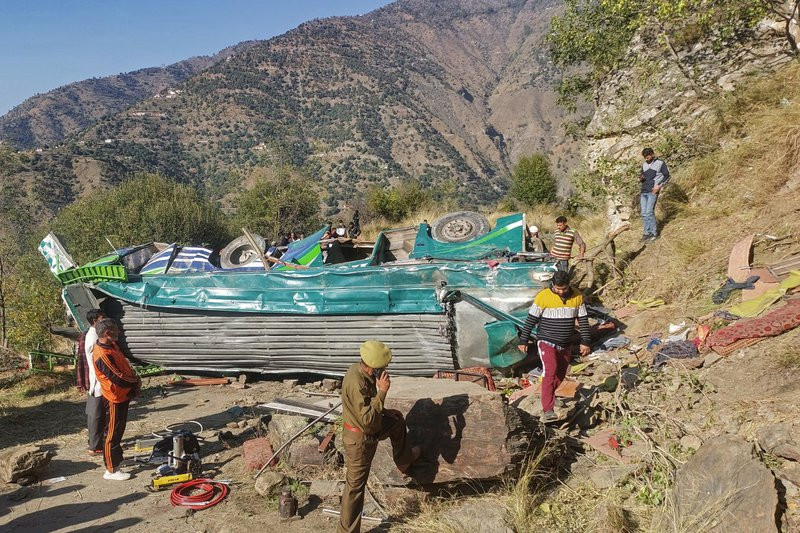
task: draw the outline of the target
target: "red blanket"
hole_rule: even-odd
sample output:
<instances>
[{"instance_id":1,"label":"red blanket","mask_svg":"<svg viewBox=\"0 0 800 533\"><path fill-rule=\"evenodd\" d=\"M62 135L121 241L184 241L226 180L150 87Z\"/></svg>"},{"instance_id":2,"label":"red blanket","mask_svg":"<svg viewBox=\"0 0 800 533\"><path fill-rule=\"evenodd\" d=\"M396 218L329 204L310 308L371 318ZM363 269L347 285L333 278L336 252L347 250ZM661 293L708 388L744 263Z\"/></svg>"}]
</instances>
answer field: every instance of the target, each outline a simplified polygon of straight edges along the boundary
<instances>
[{"instance_id":1,"label":"red blanket","mask_svg":"<svg viewBox=\"0 0 800 533\"><path fill-rule=\"evenodd\" d=\"M727 346L743 339L748 339L775 336L800 325L800 301L790 300L785 306L781 307L762 317L742 320L714 332L709 335L706 341L707 346L713 348L717 346Z\"/></svg>"}]
</instances>

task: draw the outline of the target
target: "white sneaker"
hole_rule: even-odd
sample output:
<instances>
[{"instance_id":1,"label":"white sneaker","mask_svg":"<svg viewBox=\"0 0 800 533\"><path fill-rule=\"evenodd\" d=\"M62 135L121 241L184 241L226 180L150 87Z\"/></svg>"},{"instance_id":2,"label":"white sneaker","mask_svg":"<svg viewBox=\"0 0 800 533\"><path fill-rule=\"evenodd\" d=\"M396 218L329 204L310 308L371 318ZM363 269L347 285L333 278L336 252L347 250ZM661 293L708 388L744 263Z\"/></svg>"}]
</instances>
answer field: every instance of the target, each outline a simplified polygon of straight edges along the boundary
<instances>
[{"instance_id":1,"label":"white sneaker","mask_svg":"<svg viewBox=\"0 0 800 533\"><path fill-rule=\"evenodd\" d=\"M103 476L104 479L109 480L115 480L122 481L127 480L131 478L131 474L129 473L118 470L112 473L106 470Z\"/></svg>"}]
</instances>

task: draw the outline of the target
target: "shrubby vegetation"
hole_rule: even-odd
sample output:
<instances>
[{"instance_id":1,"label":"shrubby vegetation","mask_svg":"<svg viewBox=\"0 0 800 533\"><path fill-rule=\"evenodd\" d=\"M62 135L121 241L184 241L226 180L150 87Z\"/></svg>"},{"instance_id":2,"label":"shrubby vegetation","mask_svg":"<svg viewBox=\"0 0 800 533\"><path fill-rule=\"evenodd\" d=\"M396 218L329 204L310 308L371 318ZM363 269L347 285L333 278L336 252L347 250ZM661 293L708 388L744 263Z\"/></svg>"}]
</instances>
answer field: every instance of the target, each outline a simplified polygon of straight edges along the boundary
<instances>
[{"instance_id":1,"label":"shrubby vegetation","mask_svg":"<svg viewBox=\"0 0 800 533\"><path fill-rule=\"evenodd\" d=\"M384 189L373 187L367 193L367 200L368 216L381 217L392 222L400 221L416 211L426 206L431 201L431 195L422 189L417 183L407 182L397 186Z\"/></svg>"},{"instance_id":2,"label":"shrubby vegetation","mask_svg":"<svg viewBox=\"0 0 800 533\"><path fill-rule=\"evenodd\" d=\"M268 176L261 172L257 173L255 186L237 197L235 202L237 211L232 220L233 233L238 233L242 227L259 234L269 240L284 232L295 231L311 232L317 230L320 225L319 195L316 191L313 183L288 167L280 167L274 176Z\"/></svg>"},{"instance_id":3,"label":"shrubby vegetation","mask_svg":"<svg viewBox=\"0 0 800 533\"><path fill-rule=\"evenodd\" d=\"M513 172L510 195L528 206L532 206L553 203L556 199L556 180L550 169L550 164L546 156L538 154L520 159Z\"/></svg>"},{"instance_id":4,"label":"shrubby vegetation","mask_svg":"<svg viewBox=\"0 0 800 533\"><path fill-rule=\"evenodd\" d=\"M556 64L564 68L582 67L578 73L564 79L559 88L560 104L571 110L575 109L577 99L591 93L608 73L618 67L625 56L632 39L639 31L644 39L659 39L677 62L676 48L690 47L701 40L711 39L712 44L720 44L727 38L750 29L769 11L776 8L779 2L771 0L596 0L567 0L565 12L554 18L548 39L552 56Z\"/></svg>"},{"instance_id":5,"label":"shrubby vegetation","mask_svg":"<svg viewBox=\"0 0 800 533\"><path fill-rule=\"evenodd\" d=\"M79 200L62 210L49 226L63 241L76 261L84 262L109 252L108 238L115 247L154 241L184 244L206 244L213 247L223 246L230 240L231 234L228 224L220 210L193 187L176 183L158 175L142 175L125 182L114 189L96 192Z\"/></svg>"}]
</instances>

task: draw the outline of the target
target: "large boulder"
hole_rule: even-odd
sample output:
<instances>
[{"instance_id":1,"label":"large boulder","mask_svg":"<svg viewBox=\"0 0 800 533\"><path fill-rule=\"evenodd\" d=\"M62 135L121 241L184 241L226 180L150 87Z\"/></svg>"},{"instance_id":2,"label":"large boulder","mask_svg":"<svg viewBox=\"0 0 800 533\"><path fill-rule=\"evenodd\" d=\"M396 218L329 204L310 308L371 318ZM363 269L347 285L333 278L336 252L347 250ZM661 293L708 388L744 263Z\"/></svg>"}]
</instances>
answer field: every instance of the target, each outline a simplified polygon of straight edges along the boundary
<instances>
[{"instance_id":1,"label":"large boulder","mask_svg":"<svg viewBox=\"0 0 800 533\"><path fill-rule=\"evenodd\" d=\"M373 471L380 482L391 485L404 485L412 482L427 484L496 478L517 469L529 447L530 431L526 429L517 410L508 406L499 393L488 391L475 383L426 378L394 377L384 408L400 410L406 418L411 443L422 447L422 457L409 471L410 477L402 475L393 463L390 440L381 441L373 461Z\"/></svg>"},{"instance_id":2,"label":"large boulder","mask_svg":"<svg viewBox=\"0 0 800 533\"><path fill-rule=\"evenodd\" d=\"M41 450L36 446L18 446L6 450L0 451L0 479L7 483L16 482L24 478L39 478L48 465L51 459L54 455L53 452Z\"/></svg>"},{"instance_id":3,"label":"large boulder","mask_svg":"<svg viewBox=\"0 0 800 533\"><path fill-rule=\"evenodd\" d=\"M677 472L672 496L674 504L674 515L661 517L672 528L683 531L725 532L734 531L742 533L776 531L776 511L778 504L778 496L773 475L762 463L753 456L753 446L738 436L724 435L707 441Z\"/></svg>"}]
</instances>

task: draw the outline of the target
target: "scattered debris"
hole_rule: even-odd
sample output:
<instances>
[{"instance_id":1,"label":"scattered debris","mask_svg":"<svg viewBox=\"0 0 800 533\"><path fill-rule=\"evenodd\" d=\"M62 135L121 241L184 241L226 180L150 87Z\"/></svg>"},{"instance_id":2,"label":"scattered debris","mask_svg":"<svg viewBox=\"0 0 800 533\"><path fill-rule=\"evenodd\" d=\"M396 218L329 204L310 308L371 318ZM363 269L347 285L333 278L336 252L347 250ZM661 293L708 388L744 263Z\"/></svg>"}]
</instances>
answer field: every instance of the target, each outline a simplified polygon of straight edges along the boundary
<instances>
[{"instance_id":1,"label":"scattered debris","mask_svg":"<svg viewBox=\"0 0 800 533\"><path fill-rule=\"evenodd\" d=\"M723 355L718 348L726 348L738 342L745 341L752 345L766 337L778 335L793 328L800 326L800 301L792 301L761 318L742 320L711 333L706 341L706 345ZM797 279L800 283L800 274Z\"/></svg>"},{"instance_id":2,"label":"scattered debris","mask_svg":"<svg viewBox=\"0 0 800 533\"><path fill-rule=\"evenodd\" d=\"M269 439L262 437L245 441L243 444L242 454L245 466L249 470L259 470L266 464L268 459L273 456L274 453ZM277 460L273 458L269 466L277 465Z\"/></svg>"},{"instance_id":3,"label":"scattered debris","mask_svg":"<svg viewBox=\"0 0 800 533\"><path fill-rule=\"evenodd\" d=\"M621 442L617 435L619 430L615 428L606 428L597 432L592 436L582 439L583 442L599 452L622 463L631 463L639 458L641 451L640 446L634 446L634 443Z\"/></svg>"},{"instance_id":4,"label":"scattered debris","mask_svg":"<svg viewBox=\"0 0 800 533\"><path fill-rule=\"evenodd\" d=\"M336 510L328 508L323 508L321 512L323 516L338 517L340 516L340 512ZM379 523L383 522L383 519L379 517L373 517L362 514L361 518L362 522L374 522Z\"/></svg>"},{"instance_id":5,"label":"scattered debris","mask_svg":"<svg viewBox=\"0 0 800 533\"><path fill-rule=\"evenodd\" d=\"M276 398L275 400L266 404L257 405L259 408L288 413L302 415L308 417L316 417L328 410L331 413L337 409L329 410L324 407L294 399ZM336 415L332 414L325 414L322 419L328 422L332 422L336 420Z\"/></svg>"},{"instance_id":6,"label":"scattered debris","mask_svg":"<svg viewBox=\"0 0 800 533\"><path fill-rule=\"evenodd\" d=\"M437 371L432 378L437 379L451 379L455 381L464 381L478 384L490 391L496 391L495 383L490 371L484 367L472 367L451 371Z\"/></svg>"},{"instance_id":7,"label":"scattered debris","mask_svg":"<svg viewBox=\"0 0 800 533\"><path fill-rule=\"evenodd\" d=\"M728 266L727 276L735 282L744 282L750 274L750 267L752 262L753 252L753 242L755 235L749 234L736 243L732 248L729 259Z\"/></svg>"},{"instance_id":8,"label":"scattered debris","mask_svg":"<svg viewBox=\"0 0 800 533\"><path fill-rule=\"evenodd\" d=\"M229 382L228 378L192 378L188 379L181 379L168 382L167 385L172 386L200 386L223 385L227 385Z\"/></svg>"},{"instance_id":9,"label":"scattered debris","mask_svg":"<svg viewBox=\"0 0 800 533\"><path fill-rule=\"evenodd\" d=\"M279 494L288 481L285 475L279 472L272 470L268 470L256 479L254 489L258 494L267 498L273 498Z\"/></svg>"},{"instance_id":10,"label":"scattered debris","mask_svg":"<svg viewBox=\"0 0 800 533\"><path fill-rule=\"evenodd\" d=\"M328 391L332 392L337 390L341 388L341 380L329 378L322 379L322 388Z\"/></svg>"}]
</instances>

